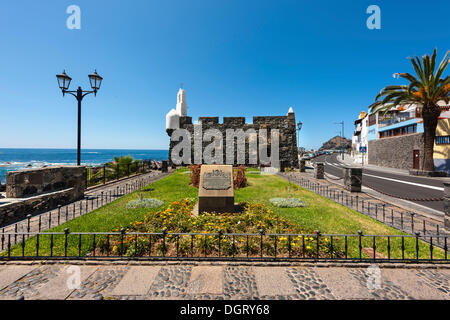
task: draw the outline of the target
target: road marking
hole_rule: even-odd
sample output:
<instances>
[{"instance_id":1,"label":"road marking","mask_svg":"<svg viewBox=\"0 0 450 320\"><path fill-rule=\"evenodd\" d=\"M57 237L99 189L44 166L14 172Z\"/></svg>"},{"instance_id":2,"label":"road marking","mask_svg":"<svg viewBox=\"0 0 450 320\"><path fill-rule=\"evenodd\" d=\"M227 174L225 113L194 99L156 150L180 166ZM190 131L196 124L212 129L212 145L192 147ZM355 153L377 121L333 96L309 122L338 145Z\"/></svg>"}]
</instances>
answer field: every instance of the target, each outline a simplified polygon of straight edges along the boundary
<instances>
[{"instance_id":1,"label":"road marking","mask_svg":"<svg viewBox=\"0 0 450 320\"><path fill-rule=\"evenodd\" d=\"M433 189L435 190L444 191L444 188L432 186L416 183L405 181L389 178L363 173L363 175L377 178L391 181L396 182L417 186L425 188Z\"/></svg>"},{"instance_id":2,"label":"road marking","mask_svg":"<svg viewBox=\"0 0 450 320\"><path fill-rule=\"evenodd\" d=\"M327 164L336 168L341 169L341 167L337 166L336 165L331 163L325 162Z\"/></svg>"}]
</instances>

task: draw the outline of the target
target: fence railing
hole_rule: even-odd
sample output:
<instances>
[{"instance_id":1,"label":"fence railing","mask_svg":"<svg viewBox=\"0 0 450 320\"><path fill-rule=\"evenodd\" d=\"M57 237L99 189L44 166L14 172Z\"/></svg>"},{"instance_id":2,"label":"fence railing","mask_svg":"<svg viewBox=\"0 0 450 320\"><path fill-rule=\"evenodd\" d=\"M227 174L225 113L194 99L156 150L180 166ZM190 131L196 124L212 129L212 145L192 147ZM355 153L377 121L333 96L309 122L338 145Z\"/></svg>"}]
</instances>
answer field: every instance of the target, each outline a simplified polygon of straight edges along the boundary
<instances>
[{"instance_id":1,"label":"fence railing","mask_svg":"<svg viewBox=\"0 0 450 320\"><path fill-rule=\"evenodd\" d=\"M123 164L107 163L100 166L91 166L86 168L87 173L86 176L86 186L89 187L97 185L106 184L107 182L116 181L134 175L147 173L151 170L158 170L162 168L161 163L154 160L137 160L131 162L127 164Z\"/></svg>"},{"instance_id":2,"label":"fence railing","mask_svg":"<svg viewBox=\"0 0 450 320\"><path fill-rule=\"evenodd\" d=\"M378 127L380 128L388 126L394 124L406 121L415 118L415 113L410 113L410 114L399 117L397 117L382 119L379 122Z\"/></svg>"},{"instance_id":3,"label":"fence railing","mask_svg":"<svg viewBox=\"0 0 450 320\"><path fill-rule=\"evenodd\" d=\"M418 230L422 235L438 237L438 246L444 246L440 240L439 236L444 234L441 229L442 223L435 222L424 218L414 212L397 210L393 206L380 202L373 201L364 198L358 194L354 195L348 192L301 177L299 177L294 174L287 173L285 175L290 182L298 185L345 206L346 206L398 230L414 235Z\"/></svg>"},{"instance_id":4,"label":"fence railing","mask_svg":"<svg viewBox=\"0 0 450 320\"><path fill-rule=\"evenodd\" d=\"M53 258L76 259L85 258L98 259L194 259L227 260L231 259L242 260L319 260L342 261L405 262L439 262L448 263L448 236L434 236L426 237L417 232L415 235L365 235L360 231L356 234L321 234L319 230L312 234L267 234L263 232L250 234L236 233L170 233L165 230L155 233L128 233L123 229L118 232L70 232L67 228L62 232L39 232L7 233L1 235L1 250L0 259L46 259ZM444 245L442 249L436 246L438 237ZM12 245L12 237L19 237L19 243Z\"/></svg>"},{"instance_id":5,"label":"fence railing","mask_svg":"<svg viewBox=\"0 0 450 320\"><path fill-rule=\"evenodd\" d=\"M151 173L146 176L142 176L138 178L119 185L112 185L102 190L95 191L91 194L86 194L84 198L64 205L60 205L56 208L37 215L28 214L25 219L2 227L0 231L0 234L7 234L12 232L15 234L12 240L12 246L20 240L17 235L23 233L40 232L60 225L97 209L119 198L142 188L159 176L155 171L151 171L156 174Z\"/></svg>"}]
</instances>

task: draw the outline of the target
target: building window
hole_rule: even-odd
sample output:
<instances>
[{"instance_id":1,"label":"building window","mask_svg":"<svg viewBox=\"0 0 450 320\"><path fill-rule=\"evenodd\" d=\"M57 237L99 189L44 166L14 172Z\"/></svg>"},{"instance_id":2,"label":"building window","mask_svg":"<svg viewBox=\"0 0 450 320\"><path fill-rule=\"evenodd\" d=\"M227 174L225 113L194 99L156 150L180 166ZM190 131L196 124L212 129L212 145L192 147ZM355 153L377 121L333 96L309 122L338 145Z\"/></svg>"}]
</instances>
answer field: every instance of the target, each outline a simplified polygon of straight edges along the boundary
<instances>
[{"instance_id":1,"label":"building window","mask_svg":"<svg viewBox=\"0 0 450 320\"><path fill-rule=\"evenodd\" d=\"M450 144L450 137L449 135L447 136L437 136L436 139L436 145L446 144Z\"/></svg>"},{"instance_id":2,"label":"building window","mask_svg":"<svg viewBox=\"0 0 450 320\"><path fill-rule=\"evenodd\" d=\"M369 115L368 123L369 121L369 126L375 125L376 123L376 114L373 114Z\"/></svg>"},{"instance_id":3,"label":"building window","mask_svg":"<svg viewBox=\"0 0 450 320\"><path fill-rule=\"evenodd\" d=\"M417 124L412 124L414 125L411 125L399 128L388 130L380 132L380 138L384 138L388 137L405 135L410 134L416 133L417 131Z\"/></svg>"}]
</instances>

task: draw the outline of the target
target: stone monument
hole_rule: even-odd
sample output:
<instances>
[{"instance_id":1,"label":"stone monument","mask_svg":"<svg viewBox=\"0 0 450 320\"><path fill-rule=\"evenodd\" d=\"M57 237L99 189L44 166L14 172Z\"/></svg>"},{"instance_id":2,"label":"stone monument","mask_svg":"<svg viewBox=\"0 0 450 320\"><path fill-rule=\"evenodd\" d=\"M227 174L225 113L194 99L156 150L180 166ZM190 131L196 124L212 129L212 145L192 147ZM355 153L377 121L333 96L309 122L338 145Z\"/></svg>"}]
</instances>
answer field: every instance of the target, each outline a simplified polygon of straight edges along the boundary
<instances>
[{"instance_id":1,"label":"stone monument","mask_svg":"<svg viewBox=\"0 0 450 320\"><path fill-rule=\"evenodd\" d=\"M232 165L202 165L200 173L199 191L198 198L199 198L198 205L198 213L207 212L215 212L219 213L234 212L234 198L233 175L233 169Z\"/></svg>"}]
</instances>

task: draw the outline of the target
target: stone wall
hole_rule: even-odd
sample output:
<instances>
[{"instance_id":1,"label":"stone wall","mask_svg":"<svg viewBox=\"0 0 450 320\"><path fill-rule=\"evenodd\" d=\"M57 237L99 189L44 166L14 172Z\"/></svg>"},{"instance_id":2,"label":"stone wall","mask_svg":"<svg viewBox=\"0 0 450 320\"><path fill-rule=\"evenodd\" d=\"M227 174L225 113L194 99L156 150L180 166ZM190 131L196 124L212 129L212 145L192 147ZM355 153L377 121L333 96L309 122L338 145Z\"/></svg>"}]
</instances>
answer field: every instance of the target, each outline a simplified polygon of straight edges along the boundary
<instances>
[{"instance_id":1,"label":"stone wall","mask_svg":"<svg viewBox=\"0 0 450 320\"><path fill-rule=\"evenodd\" d=\"M29 169L9 172L7 173L6 194L6 198L19 198L26 197L72 188L72 196L73 200L83 197L86 186L86 168L83 166L56 166L37 169Z\"/></svg>"},{"instance_id":2,"label":"stone wall","mask_svg":"<svg viewBox=\"0 0 450 320\"><path fill-rule=\"evenodd\" d=\"M374 165L402 169L413 169L413 150L420 150L420 169L423 164L424 151L423 153L424 148L423 133L418 133L416 134L406 135L402 136L385 138L374 140L368 142L368 163Z\"/></svg>"},{"instance_id":3,"label":"stone wall","mask_svg":"<svg viewBox=\"0 0 450 320\"><path fill-rule=\"evenodd\" d=\"M288 116L254 116L252 124L247 124L244 117L223 117L223 123L219 123L219 117L199 117L198 122L202 129L202 133L209 129L217 129L222 133L223 139L223 164L226 164L226 129L243 129L245 131L249 129L254 129L258 135L260 129L267 129L268 144L267 153L270 157L270 141L271 129L278 129L280 134L279 144L280 168L299 168L298 162L296 136L295 113L288 113ZM179 120L181 129L187 129L190 133L192 138L191 145L191 163L194 163L194 127L191 117L181 116ZM245 144L245 166L259 166L259 158L256 164L249 164L249 157L248 136ZM175 141L170 141L169 152L169 162L172 166L171 154L172 148L179 142ZM233 165L238 165L237 158L236 138L234 142L235 153ZM213 142L202 141L202 154L206 146ZM167 132L170 137L174 130L169 128Z\"/></svg>"},{"instance_id":4,"label":"stone wall","mask_svg":"<svg viewBox=\"0 0 450 320\"><path fill-rule=\"evenodd\" d=\"M35 215L51 209L55 208L59 205L66 205L74 200L74 192L73 187L65 190L48 193L22 199L13 199L14 201L6 203L0 204L0 227L25 219L28 214Z\"/></svg>"}]
</instances>

